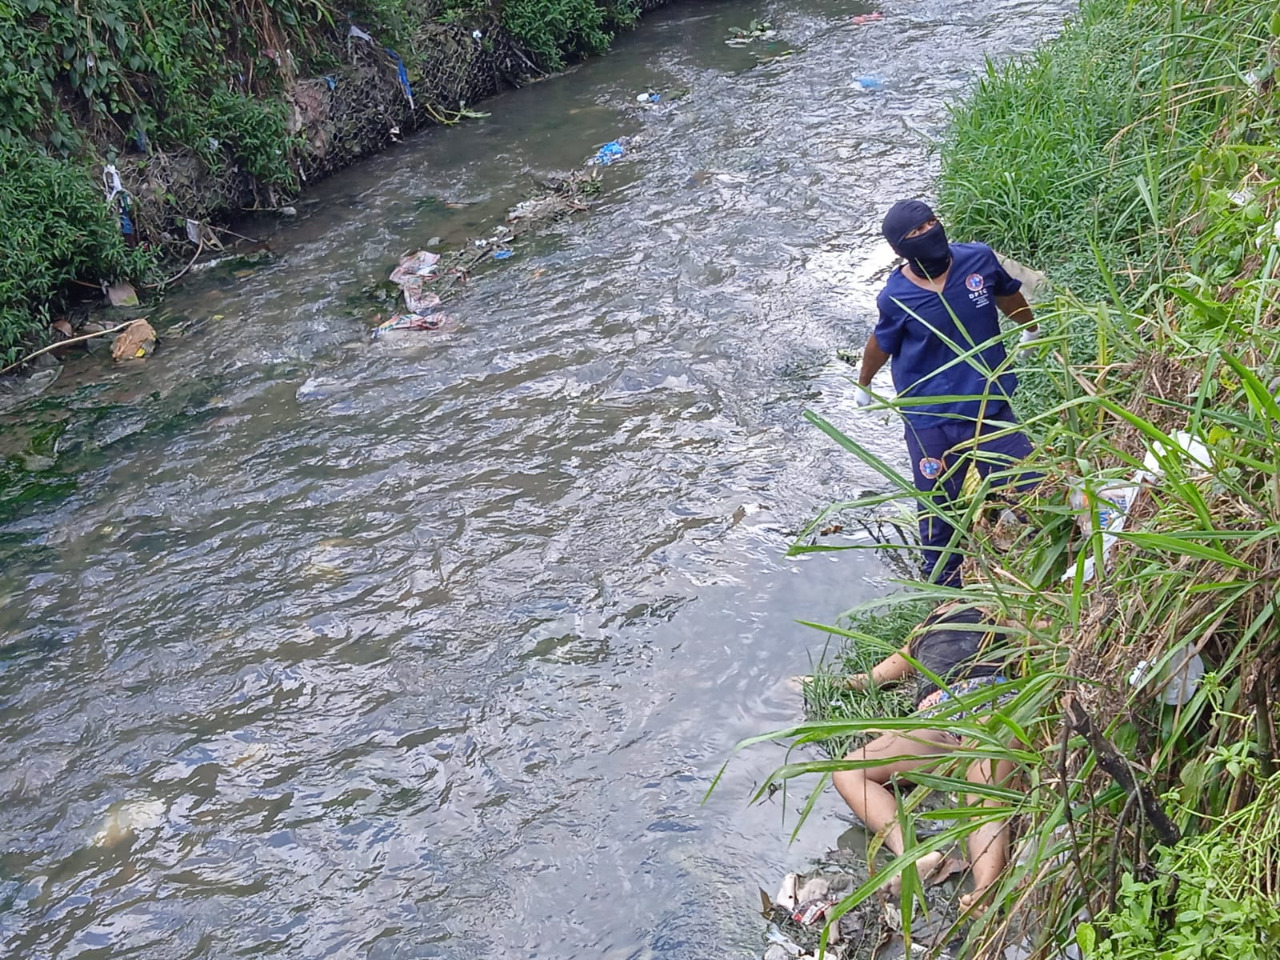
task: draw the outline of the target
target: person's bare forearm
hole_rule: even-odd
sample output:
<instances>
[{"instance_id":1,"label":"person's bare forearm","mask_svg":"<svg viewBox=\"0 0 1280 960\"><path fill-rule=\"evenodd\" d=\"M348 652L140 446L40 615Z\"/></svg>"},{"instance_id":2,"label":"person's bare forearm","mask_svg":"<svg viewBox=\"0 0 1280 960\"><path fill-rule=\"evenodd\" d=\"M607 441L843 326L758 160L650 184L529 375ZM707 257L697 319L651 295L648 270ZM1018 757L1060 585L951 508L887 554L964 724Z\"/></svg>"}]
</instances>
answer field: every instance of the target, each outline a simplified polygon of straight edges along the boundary
<instances>
[{"instance_id":1,"label":"person's bare forearm","mask_svg":"<svg viewBox=\"0 0 1280 960\"><path fill-rule=\"evenodd\" d=\"M873 332L869 337L863 352L858 381L860 386L868 387L874 377L890 358L880 347Z\"/></svg>"},{"instance_id":2,"label":"person's bare forearm","mask_svg":"<svg viewBox=\"0 0 1280 960\"><path fill-rule=\"evenodd\" d=\"M904 649L886 658L874 666L870 672L851 675L844 678L843 684L847 689L864 690L871 686L878 686L900 680L911 674L914 668L904 654L908 651Z\"/></svg>"},{"instance_id":3,"label":"person's bare forearm","mask_svg":"<svg viewBox=\"0 0 1280 960\"><path fill-rule=\"evenodd\" d=\"M1018 291L1008 296L996 298L996 304L999 310L1013 322L1024 326L1033 331L1038 329L1031 307L1022 292Z\"/></svg>"}]
</instances>

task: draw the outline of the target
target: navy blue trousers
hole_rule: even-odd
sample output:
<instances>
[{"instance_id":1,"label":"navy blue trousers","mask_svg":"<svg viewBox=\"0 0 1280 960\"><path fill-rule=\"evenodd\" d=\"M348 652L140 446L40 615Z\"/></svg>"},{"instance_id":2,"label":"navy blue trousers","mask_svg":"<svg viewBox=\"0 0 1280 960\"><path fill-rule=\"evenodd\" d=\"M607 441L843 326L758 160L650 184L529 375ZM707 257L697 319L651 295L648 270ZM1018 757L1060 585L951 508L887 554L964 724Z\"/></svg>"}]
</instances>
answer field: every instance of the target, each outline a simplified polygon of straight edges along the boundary
<instances>
[{"instance_id":1,"label":"navy blue trousers","mask_svg":"<svg viewBox=\"0 0 1280 960\"><path fill-rule=\"evenodd\" d=\"M905 437L917 491L924 495L918 513L920 541L924 549L924 571L926 578L950 586L960 586L961 553L947 549L956 530L950 522L928 510L929 501L949 512L960 496L965 475L971 463L984 478L992 471L1007 471L1031 453L1032 445L1026 434L1019 430L997 437L989 436L1019 422L1007 402L989 406L982 421L958 418L936 427L918 428L907 422ZM1043 478L1038 472L1026 471L1008 478L1008 485L1020 493L1030 490Z\"/></svg>"}]
</instances>

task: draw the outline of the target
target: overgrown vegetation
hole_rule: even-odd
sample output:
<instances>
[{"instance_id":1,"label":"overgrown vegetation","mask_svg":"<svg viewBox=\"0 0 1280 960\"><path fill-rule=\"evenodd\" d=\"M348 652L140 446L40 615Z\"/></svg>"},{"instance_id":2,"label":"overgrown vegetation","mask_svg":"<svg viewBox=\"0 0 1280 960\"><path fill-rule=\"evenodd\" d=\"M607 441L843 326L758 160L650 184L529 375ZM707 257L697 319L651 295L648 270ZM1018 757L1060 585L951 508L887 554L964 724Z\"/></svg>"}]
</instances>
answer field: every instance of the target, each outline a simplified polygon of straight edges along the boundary
<instances>
[{"instance_id":1,"label":"overgrown vegetation","mask_svg":"<svg viewBox=\"0 0 1280 960\"><path fill-rule=\"evenodd\" d=\"M956 239L980 239L1019 260L1046 271L1053 282L1084 300L1139 305L1151 286L1177 274L1195 279L1198 289L1211 292L1257 265L1256 235L1272 226L1247 182L1265 177L1280 130L1276 113L1274 38L1280 13L1252 0L1217 0L1205 8L1116 0L1091 0L1057 40L1026 59L988 68L968 101L956 110L943 146L938 193ZM1085 312L1061 328L1071 360L1087 364L1108 347L1096 343L1093 319ZM1059 391L1034 369L1025 376L1018 409L1024 414L1052 402Z\"/></svg>"},{"instance_id":2,"label":"overgrown vegetation","mask_svg":"<svg viewBox=\"0 0 1280 960\"><path fill-rule=\"evenodd\" d=\"M0 368L16 361L24 345L47 318L47 305L51 296L79 278L87 276L110 281L120 277L145 277L154 265L147 251L126 245L118 219L104 203L102 191L94 186L91 172L84 165L49 157L18 145L6 144L0 146L0 224L6 225L3 241L4 270L0 270Z\"/></svg>"},{"instance_id":3,"label":"overgrown vegetation","mask_svg":"<svg viewBox=\"0 0 1280 960\"><path fill-rule=\"evenodd\" d=\"M70 283L144 277L156 259L131 247L119 200L106 201L102 169L123 155L147 161L156 151L194 153L208 170L239 169L265 188L293 191L299 186L297 138L290 136L284 95L298 77L327 75L347 59L347 34L353 23L376 38L378 52L386 45L400 50L411 82L418 80L419 65L439 39L440 24L461 24L479 29L484 44L495 31L522 48L531 67L554 70L573 57L604 51L617 29L636 20L633 0L360 0L346 7L327 0L100 0L80 6L48 0L0 0L0 247L6 255L0 293L0 367L41 336L49 310L63 308L71 292Z\"/></svg>"},{"instance_id":4,"label":"overgrown vegetation","mask_svg":"<svg viewBox=\"0 0 1280 960\"><path fill-rule=\"evenodd\" d=\"M973 809L878 871L843 904L849 910L930 850L954 844L991 817L1013 820L1016 853L986 913L955 930L957 955L1052 957L1076 942L1089 960L1273 957L1280 955L1277 743L1280 635L1276 596L1280 578L1280 200L1280 103L1273 74L1280 41L1280 18L1271 2L1227 0L1202 7L1090 0L1060 38L1026 61L990 71L972 100L960 109L944 152L941 191L957 237L977 236L1049 271L1061 294L1039 317L1054 334L1040 353L1041 393L1024 410L1041 444L1035 457L1048 478L1037 498L1023 506L1033 522L1012 541L983 523L984 482L965 506L967 597L1022 625L1004 650L1021 685L1013 702L962 721L914 718L889 725L944 726L966 736L968 751L921 777L909 803L915 810L929 792L979 794L995 805ZM776 734L798 747L839 743L886 725L862 711L842 710ZM1108 482L1151 473L1109 552L1098 528ZM914 486L833 426L813 419L843 446L882 472L889 491L842 510L913 496ZM1020 789L981 788L965 782L962 769L976 756L1012 760ZM1189 655L1201 656L1208 670L1190 695L1165 697ZM799 761L776 771L774 780L831 772L831 760ZM893 633L902 617L878 622L862 615L855 639ZM893 601L932 604L957 593L929 587ZM1181 452L1190 441L1204 447L1195 457ZM955 817L945 807L922 817ZM1104 572L1088 580L1088 562Z\"/></svg>"},{"instance_id":5,"label":"overgrown vegetation","mask_svg":"<svg viewBox=\"0 0 1280 960\"><path fill-rule=\"evenodd\" d=\"M829 632L829 640L844 640L844 645L817 664L804 689L807 716L813 720L846 719L871 719L905 714L910 708L908 692L901 688L873 686L864 691L852 691L841 681L849 675L868 673L874 665L903 646L914 626L926 616L932 604L904 595L896 605L868 610L850 611L836 626L811 625ZM854 746L868 739L865 735L851 733L823 743L821 748L834 758L842 756Z\"/></svg>"},{"instance_id":6,"label":"overgrown vegetation","mask_svg":"<svg viewBox=\"0 0 1280 960\"><path fill-rule=\"evenodd\" d=\"M549 68L558 69L564 65L567 56L596 54L605 51L618 28L634 24L639 11L630 0L623 0L602 5L595 0L504 0L502 7L502 24Z\"/></svg>"}]
</instances>

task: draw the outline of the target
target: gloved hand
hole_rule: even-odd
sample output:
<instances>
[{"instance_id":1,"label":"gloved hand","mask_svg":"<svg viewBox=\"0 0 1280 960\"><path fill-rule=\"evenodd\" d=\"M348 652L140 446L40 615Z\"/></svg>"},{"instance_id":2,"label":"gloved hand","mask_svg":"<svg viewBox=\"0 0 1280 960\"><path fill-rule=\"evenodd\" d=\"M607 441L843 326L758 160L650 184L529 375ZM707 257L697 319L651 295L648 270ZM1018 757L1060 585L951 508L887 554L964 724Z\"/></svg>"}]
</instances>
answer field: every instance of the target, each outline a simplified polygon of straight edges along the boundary
<instances>
[{"instance_id":1,"label":"gloved hand","mask_svg":"<svg viewBox=\"0 0 1280 960\"><path fill-rule=\"evenodd\" d=\"M1034 356L1036 352L1034 345L1039 340L1039 329L1038 328L1027 328L1022 330L1019 340L1021 349L1019 351L1019 359L1023 360L1027 360Z\"/></svg>"},{"instance_id":2,"label":"gloved hand","mask_svg":"<svg viewBox=\"0 0 1280 960\"><path fill-rule=\"evenodd\" d=\"M865 387L859 385L856 387L855 398L856 405L861 408L871 405L875 400L870 393Z\"/></svg>"}]
</instances>

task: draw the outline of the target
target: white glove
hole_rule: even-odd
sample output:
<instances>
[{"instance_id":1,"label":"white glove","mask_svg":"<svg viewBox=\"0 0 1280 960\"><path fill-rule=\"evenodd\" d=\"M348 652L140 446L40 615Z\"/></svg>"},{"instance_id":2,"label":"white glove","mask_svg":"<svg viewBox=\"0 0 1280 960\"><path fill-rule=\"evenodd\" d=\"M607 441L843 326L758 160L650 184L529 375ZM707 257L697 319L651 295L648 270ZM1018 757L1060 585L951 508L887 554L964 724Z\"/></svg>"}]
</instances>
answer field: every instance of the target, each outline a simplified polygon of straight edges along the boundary
<instances>
[{"instance_id":1,"label":"white glove","mask_svg":"<svg viewBox=\"0 0 1280 960\"><path fill-rule=\"evenodd\" d=\"M1021 348L1019 351L1019 358L1024 361L1031 358L1036 352L1034 345L1039 338L1039 332L1038 328L1028 328L1022 330L1019 340Z\"/></svg>"},{"instance_id":2,"label":"white glove","mask_svg":"<svg viewBox=\"0 0 1280 960\"><path fill-rule=\"evenodd\" d=\"M858 385L855 392L855 401L857 406L861 408L871 405L874 401L874 399L869 391L865 387Z\"/></svg>"}]
</instances>

